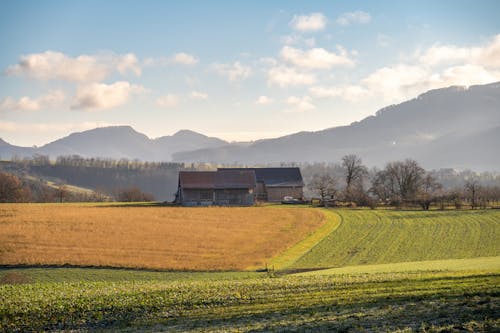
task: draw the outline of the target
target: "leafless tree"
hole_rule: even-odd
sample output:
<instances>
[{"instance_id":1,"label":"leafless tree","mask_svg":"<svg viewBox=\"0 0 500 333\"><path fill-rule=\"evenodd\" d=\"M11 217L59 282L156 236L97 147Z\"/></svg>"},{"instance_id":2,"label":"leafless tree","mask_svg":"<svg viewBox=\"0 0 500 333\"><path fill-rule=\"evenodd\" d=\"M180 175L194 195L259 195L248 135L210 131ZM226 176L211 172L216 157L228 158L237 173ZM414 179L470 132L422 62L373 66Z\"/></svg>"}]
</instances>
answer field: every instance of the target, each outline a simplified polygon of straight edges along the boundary
<instances>
[{"instance_id":1,"label":"leafless tree","mask_svg":"<svg viewBox=\"0 0 500 333\"><path fill-rule=\"evenodd\" d=\"M321 198L322 203L326 205L327 199L335 199L337 192L336 186L336 182L335 178L327 174L314 174L311 180L307 187L313 192L318 194Z\"/></svg>"},{"instance_id":2,"label":"leafless tree","mask_svg":"<svg viewBox=\"0 0 500 333\"><path fill-rule=\"evenodd\" d=\"M477 206L478 200L478 196L481 189L481 187L478 180L476 179L471 179L466 182L465 186L465 190L468 195L469 198L471 203L471 207L473 210Z\"/></svg>"},{"instance_id":3,"label":"leafless tree","mask_svg":"<svg viewBox=\"0 0 500 333\"><path fill-rule=\"evenodd\" d=\"M418 190L417 195L417 201L421 206L423 210L429 210L430 206L433 201L436 201L441 194L440 191L442 189L442 185L435 180L429 173L423 179ZM442 206L444 210L444 206L442 205Z\"/></svg>"},{"instance_id":4,"label":"leafless tree","mask_svg":"<svg viewBox=\"0 0 500 333\"><path fill-rule=\"evenodd\" d=\"M0 202L29 202L31 199L31 193L28 187L24 186L21 180L16 176L12 174L4 172L0 172Z\"/></svg>"},{"instance_id":5,"label":"leafless tree","mask_svg":"<svg viewBox=\"0 0 500 333\"><path fill-rule=\"evenodd\" d=\"M63 203L67 198L69 194L69 191L66 185L64 184L62 184L57 187L56 192L57 197L60 203Z\"/></svg>"},{"instance_id":6,"label":"leafless tree","mask_svg":"<svg viewBox=\"0 0 500 333\"><path fill-rule=\"evenodd\" d=\"M424 209L428 209L432 200L433 193L441 186L430 176L425 171L415 160L407 159L408 160L391 162L386 165L385 169L377 172L372 180L372 186L370 191L374 194L381 200L397 205L404 203L420 203Z\"/></svg>"},{"instance_id":7,"label":"leafless tree","mask_svg":"<svg viewBox=\"0 0 500 333\"><path fill-rule=\"evenodd\" d=\"M355 201L355 193L363 192L362 188L364 176L365 178L368 173L367 169L362 163L361 158L356 155L350 154L352 155L345 155L342 159L341 165L344 171L345 182L346 184L344 196L346 201Z\"/></svg>"}]
</instances>

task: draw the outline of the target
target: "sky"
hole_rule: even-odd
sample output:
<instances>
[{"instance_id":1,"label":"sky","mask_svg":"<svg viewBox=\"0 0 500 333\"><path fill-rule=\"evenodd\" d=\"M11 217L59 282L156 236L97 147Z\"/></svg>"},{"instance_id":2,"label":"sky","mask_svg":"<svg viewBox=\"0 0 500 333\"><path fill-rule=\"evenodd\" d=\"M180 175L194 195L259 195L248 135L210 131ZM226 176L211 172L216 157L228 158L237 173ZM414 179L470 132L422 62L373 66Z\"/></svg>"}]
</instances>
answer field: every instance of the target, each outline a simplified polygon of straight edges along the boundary
<instances>
[{"instance_id":1,"label":"sky","mask_svg":"<svg viewBox=\"0 0 500 333\"><path fill-rule=\"evenodd\" d=\"M350 124L374 113L382 107L416 97L427 90L456 85L483 84L500 81L500 1L334 1L139 1L115 0L97 1L18 0L0 2L0 137L12 144L25 146L42 145L71 133L104 126L128 125L152 138L173 134L184 128L231 141L244 141L275 137L302 131L313 131Z\"/></svg>"}]
</instances>

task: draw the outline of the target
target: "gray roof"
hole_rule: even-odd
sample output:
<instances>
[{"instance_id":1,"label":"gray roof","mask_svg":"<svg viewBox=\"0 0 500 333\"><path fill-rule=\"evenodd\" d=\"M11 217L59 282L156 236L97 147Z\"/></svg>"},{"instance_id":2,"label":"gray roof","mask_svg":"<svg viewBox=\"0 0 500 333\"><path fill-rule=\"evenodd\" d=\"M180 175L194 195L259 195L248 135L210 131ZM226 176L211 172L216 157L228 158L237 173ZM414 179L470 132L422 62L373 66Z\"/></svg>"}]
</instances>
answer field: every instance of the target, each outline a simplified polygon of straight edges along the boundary
<instances>
[{"instance_id":1,"label":"gray roof","mask_svg":"<svg viewBox=\"0 0 500 333\"><path fill-rule=\"evenodd\" d=\"M304 186L303 179L299 167L288 167L282 168L276 167L278 168L220 168L217 170L251 170L255 171L256 181L264 183L268 187L300 187Z\"/></svg>"}]
</instances>

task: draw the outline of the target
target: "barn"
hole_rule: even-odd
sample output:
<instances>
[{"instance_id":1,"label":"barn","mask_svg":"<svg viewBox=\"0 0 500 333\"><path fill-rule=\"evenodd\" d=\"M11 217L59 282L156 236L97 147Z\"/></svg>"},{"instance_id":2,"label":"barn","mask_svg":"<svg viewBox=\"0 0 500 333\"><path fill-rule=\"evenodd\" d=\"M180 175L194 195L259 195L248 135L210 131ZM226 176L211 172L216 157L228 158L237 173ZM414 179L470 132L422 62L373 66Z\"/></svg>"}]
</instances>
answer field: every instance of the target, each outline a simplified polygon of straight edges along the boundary
<instances>
[{"instance_id":1,"label":"barn","mask_svg":"<svg viewBox=\"0 0 500 333\"><path fill-rule=\"evenodd\" d=\"M220 168L217 170L254 170L256 177L256 188L255 192L256 196L256 200L261 201L276 202L280 202L286 197L291 197L295 199L303 199L303 191L304 183L299 167L278 167L276 168Z\"/></svg>"},{"instance_id":2,"label":"barn","mask_svg":"<svg viewBox=\"0 0 500 333\"><path fill-rule=\"evenodd\" d=\"M179 175L178 190L176 196L176 202L185 206L199 206L222 205L249 206L254 204L256 181L255 172L251 170L219 170L215 171L181 171Z\"/></svg>"}]
</instances>

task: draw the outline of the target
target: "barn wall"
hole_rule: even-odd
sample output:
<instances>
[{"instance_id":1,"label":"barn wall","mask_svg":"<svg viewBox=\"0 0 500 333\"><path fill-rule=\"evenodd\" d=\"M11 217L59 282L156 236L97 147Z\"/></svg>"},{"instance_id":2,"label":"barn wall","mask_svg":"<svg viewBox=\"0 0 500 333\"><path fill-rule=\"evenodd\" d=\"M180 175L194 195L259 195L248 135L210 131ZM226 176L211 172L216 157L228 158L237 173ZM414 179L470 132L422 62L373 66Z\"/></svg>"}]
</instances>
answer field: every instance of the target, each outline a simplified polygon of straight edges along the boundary
<instances>
[{"instance_id":1,"label":"barn wall","mask_svg":"<svg viewBox=\"0 0 500 333\"><path fill-rule=\"evenodd\" d=\"M182 189L182 204L186 206L205 206L212 205L214 200L214 194L213 190L209 189Z\"/></svg>"},{"instance_id":2,"label":"barn wall","mask_svg":"<svg viewBox=\"0 0 500 333\"><path fill-rule=\"evenodd\" d=\"M259 181L256 185L256 199L260 201L267 201L267 194L264 183L260 182Z\"/></svg>"},{"instance_id":3,"label":"barn wall","mask_svg":"<svg viewBox=\"0 0 500 333\"><path fill-rule=\"evenodd\" d=\"M215 192L215 205L235 205L248 206L254 204L254 194L248 189L216 189Z\"/></svg>"},{"instance_id":4,"label":"barn wall","mask_svg":"<svg viewBox=\"0 0 500 333\"><path fill-rule=\"evenodd\" d=\"M294 198L297 199L302 199L303 195L303 188L301 187L267 187L266 189L267 191L268 201L282 201L285 196L289 196Z\"/></svg>"}]
</instances>

